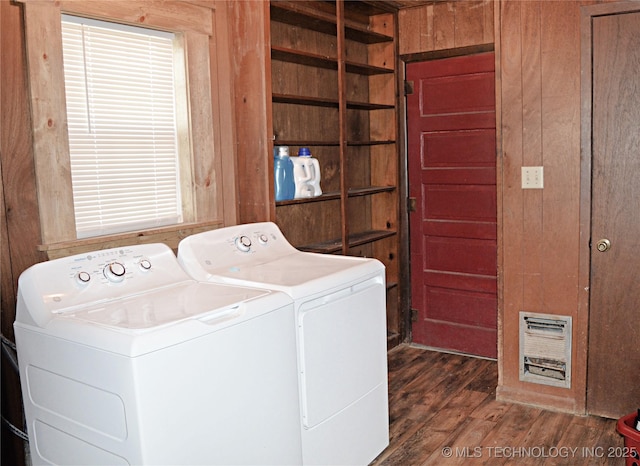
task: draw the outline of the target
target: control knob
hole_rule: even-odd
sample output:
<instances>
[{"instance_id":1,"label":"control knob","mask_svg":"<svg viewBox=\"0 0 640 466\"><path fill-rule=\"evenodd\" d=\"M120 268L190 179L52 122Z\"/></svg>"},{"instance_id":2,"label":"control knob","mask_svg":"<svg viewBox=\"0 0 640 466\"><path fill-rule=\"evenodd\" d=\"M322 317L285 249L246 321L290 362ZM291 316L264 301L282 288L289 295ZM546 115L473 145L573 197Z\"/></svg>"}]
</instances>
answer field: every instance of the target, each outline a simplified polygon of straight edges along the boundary
<instances>
[{"instance_id":1,"label":"control knob","mask_svg":"<svg viewBox=\"0 0 640 466\"><path fill-rule=\"evenodd\" d=\"M110 281L115 283L123 281L125 277L126 270L123 264L119 262L110 262L104 269L104 274L106 278Z\"/></svg>"},{"instance_id":2,"label":"control knob","mask_svg":"<svg viewBox=\"0 0 640 466\"><path fill-rule=\"evenodd\" d=\"M138 264L141 270L146 271L150 270L151 268L151 262L147 259L141 259Z\"/></svg>"},{"instance_id":3,"label":"control knob","mask_svg":"<svg viewBox=\"0 0 640 466\"><path fill-rule=\"evenodd\" d=\"M91 277L89 273L85 271L81 271L77 273L75 277L77 282L82 285L86 284L90 281Z\"/></svg>"},{"instance_id":4,"label":"control knob","mask_svg":"<svg viewBox=\"0 0 640 466\"><path fill-rule=\"evenodd\" d=\"M247 252L250 250L252 243L250 238L244 235L239 237L235 241L237 249L243 252Z\"/></svg>"}]
</instances>

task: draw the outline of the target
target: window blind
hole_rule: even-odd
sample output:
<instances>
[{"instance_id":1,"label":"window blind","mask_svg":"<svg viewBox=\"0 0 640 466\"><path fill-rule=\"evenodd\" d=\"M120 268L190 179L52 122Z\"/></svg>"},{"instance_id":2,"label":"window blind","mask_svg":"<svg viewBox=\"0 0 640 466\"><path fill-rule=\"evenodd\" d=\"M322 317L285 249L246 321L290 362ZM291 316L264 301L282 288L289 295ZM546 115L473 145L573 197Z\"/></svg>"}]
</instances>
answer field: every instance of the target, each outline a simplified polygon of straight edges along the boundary
<instances>
[{"instance_id":1,"label":"window blind","mask_svg":"<svg viewBox=\"0 0 640 466\"><path fill-rule=\"evenodd\" d=\"M77 237L81 238L161 226L182 222L175 100L173 34L141 28L63 15L62 25L63 52L71 168Z\"/></svg>"}]
</instances>

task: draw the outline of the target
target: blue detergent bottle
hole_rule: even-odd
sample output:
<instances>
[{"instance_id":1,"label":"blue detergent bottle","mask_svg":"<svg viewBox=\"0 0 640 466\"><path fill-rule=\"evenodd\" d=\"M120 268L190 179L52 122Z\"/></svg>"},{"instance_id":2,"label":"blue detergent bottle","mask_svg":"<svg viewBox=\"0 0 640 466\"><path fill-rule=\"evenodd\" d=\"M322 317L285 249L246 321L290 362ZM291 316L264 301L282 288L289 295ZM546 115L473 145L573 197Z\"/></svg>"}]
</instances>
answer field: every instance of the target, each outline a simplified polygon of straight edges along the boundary
<instances>
[{"instance_id":1,"label":"blue detergent bottle","mask_svg":"<svg viewBox=\"0 0 640 466\"><path fill-rule=\"evenodd\" d=\"M275 193L275 200L280 201L293 199L295 194L295 185L293 171L293 164L289 156L289 148L286 146L275 146L273 151L274 155L274 171Z\"/></svg>"}]
</instances>

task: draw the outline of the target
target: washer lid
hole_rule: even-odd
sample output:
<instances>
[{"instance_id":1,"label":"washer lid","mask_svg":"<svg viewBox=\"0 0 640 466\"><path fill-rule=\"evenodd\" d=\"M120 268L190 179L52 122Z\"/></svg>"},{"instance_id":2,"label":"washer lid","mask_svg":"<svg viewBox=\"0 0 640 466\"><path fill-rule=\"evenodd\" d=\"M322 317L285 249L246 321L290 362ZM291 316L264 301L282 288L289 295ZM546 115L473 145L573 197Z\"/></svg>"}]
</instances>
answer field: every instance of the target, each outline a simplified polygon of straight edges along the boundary
<instances>
[{"instance_id":1,"label":"washer lid","mask_svg":"<svg viewBox=\"0 0 640 466\"><path fill-rule=\"evenodd\" d=\"M213 316L219 314L229 313L229 309L237 309L242 303L269 294L263 290L188 281L141 294L81 308L76 310L68 310L57 315L61 319L73 319L91 325L98 325L118 329L143 330L166 325L204 315Z\"/></svg>"},{"instance_id":2,"label":"washer lid","mask_svg":"<svg viewBox=\"0 0 640 466\"><path fill-rule=\"evenodd\" d=\"M277 310L289 309L293 329L293 307L291 298L282 293L222 284L205 283L189 280L174 285L139 294L92 305L74 308L59 312L43 327L15 321L16 330L26 329L58 338L130 357L136 357L234 326Z\"/></svg>"}]
</instances>

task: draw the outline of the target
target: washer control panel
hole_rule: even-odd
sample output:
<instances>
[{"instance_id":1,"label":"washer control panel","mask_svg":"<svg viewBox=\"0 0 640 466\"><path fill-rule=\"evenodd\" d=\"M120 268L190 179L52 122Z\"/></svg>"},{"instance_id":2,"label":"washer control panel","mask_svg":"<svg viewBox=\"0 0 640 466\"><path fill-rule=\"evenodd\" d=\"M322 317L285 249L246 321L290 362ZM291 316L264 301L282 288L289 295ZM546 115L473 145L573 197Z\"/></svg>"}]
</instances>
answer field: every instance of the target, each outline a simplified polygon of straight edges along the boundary
<instances>
[{"instance_id":1,"label":"washer control panel","mask_svg":"<svg viewBox=\"0 0 640 466\"><path fill-rule=\"evenodd\" d=\"M48 261L37 264L24 271L19 280L20 292L37 300L50 312L63 312L69 307L120 298L126 295L135 294L156 288L170 285L190 279L179 264L172 250L164 244L156 243L101 250Z\"/></svg>"},{"instance_id":2,"label":"washer control panel","mask_svg":"<svg viewBox=\"0 0 640 466\"><path fill-rule=\"evenodd\" d=\"M155 269L150 258L137 251L130 248L121 248L102 251L98 251L84 255L74 256L70 268L77 285L84 286L95 282L116 284L125 281L125 279L134 277L138 272L143 273L149 272Z\"/></svg>"}]
</instances>

